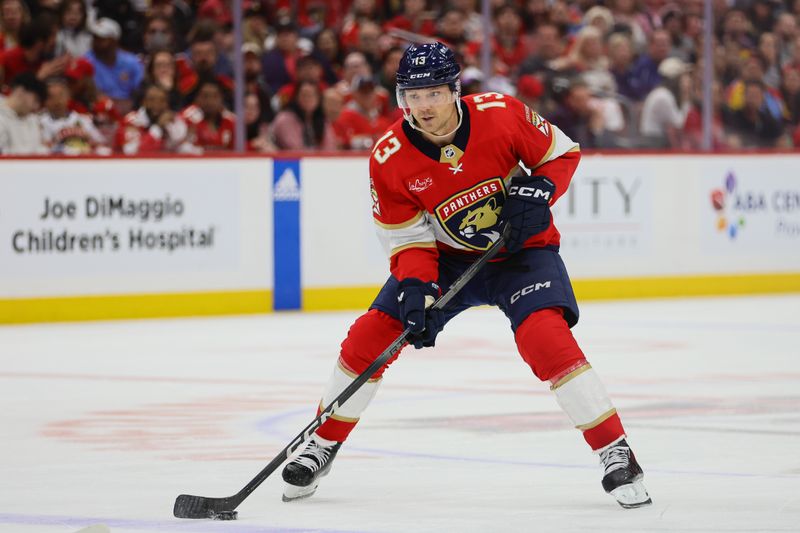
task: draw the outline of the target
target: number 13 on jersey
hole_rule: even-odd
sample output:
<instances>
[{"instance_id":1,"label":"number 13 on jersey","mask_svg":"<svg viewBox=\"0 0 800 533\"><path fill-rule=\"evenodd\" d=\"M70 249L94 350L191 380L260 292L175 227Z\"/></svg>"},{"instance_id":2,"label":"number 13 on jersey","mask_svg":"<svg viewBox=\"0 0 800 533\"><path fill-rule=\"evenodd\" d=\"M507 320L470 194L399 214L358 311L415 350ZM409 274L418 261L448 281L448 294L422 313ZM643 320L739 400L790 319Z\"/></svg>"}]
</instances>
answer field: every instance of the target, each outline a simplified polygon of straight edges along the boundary
<instances>
[{"instance_id":1,"label":"number 13 on jersey","mask_svg":"<svg viewBox=\"0 0 800 533\"><path fill-rule=\"evenodd\" d=\"M373 154L376 161L380 164L382 164L386 162L390 156L400 150L401 144L391 129L375 143L375 147L373 150Z\"/></svg>"}]
</instances>

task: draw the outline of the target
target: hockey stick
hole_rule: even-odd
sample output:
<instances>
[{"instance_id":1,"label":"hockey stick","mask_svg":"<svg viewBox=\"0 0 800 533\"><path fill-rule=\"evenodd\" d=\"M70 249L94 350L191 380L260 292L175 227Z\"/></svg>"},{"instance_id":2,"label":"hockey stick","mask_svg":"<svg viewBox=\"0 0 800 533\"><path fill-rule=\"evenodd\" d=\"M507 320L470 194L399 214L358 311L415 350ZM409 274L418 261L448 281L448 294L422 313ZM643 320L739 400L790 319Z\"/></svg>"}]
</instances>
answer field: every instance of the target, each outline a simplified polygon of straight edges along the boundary
<instances>
[{"instance_id":1,"label":"hockey stick","mask_svg":"<svg viewBox=\"0 0 800 533\"><path fill-rule=\"evenodd\" d=\"M244 487L233 496L222 498L213 498L183 494L178 496L174 505L174 516L178 518L201 519L207 518L225 520L236 519L237 514L235 510L261 483L283 464L302 443L310 439L315 430L336 412L344 403L406 344L406 339L410 332L408 328L390 345L347 387L267 465ZM443 309L489 260L495 256L505 244L507 232L504 233L482 256L468 267L451 286L448 291L431 304L434 309Z\"/></svg>"}]
</instances>

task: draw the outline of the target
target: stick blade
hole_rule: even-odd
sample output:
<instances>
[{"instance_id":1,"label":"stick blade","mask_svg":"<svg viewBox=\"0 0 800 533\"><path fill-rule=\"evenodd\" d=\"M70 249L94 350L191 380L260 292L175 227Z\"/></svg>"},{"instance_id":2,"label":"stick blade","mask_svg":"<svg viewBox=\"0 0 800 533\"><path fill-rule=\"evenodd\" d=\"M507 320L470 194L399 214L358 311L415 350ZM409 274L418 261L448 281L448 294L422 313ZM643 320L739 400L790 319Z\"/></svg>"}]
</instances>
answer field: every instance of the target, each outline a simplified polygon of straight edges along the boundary
<instances>
[{"instance_id":1,"label":"stick blade","mask_svg":"<svg viewBox=\"0 0 800 533\"><path fill-rule=\"evenodd\" d=\"M178 496L175 502L173 513L176 518L191 519L219 519L228 520L236 518L235 505L232 505L228 498L210 498L183 494Z\"/></svg>"}]
</instances>

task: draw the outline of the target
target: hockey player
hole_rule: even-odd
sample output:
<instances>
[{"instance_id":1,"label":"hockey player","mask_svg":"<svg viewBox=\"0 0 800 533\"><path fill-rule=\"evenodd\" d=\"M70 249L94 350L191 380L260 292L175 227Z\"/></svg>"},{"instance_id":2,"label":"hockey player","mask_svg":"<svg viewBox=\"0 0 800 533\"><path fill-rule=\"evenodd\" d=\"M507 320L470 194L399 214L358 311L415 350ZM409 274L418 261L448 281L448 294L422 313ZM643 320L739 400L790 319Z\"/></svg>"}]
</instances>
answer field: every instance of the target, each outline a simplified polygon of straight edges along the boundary
<instances>
[{"instance_id":1,"label":"hockey player","mask_svg":"<svg viewBox=\"0 0 800 533\"><path fill-rule=\"evenodd\" d=\"M578 321L578 308L566 270L558 252L560 235L552 222L550 207L566 191L581 156L578 145L533 110L512 97L492 92L460 98L460 69L451 50L439 43L411 46L403 56L397 74L397 101L405 114L376 143L369 158L374 220L390 259L391 276L366 313L356 320L342 344L340 355L320 404L326 406L408 327L410 343L417 348L433 346L437 335L451 318L469 307L488 304L499 307L510 321L520 355L540 380L549 381L557 401L598 456L605 471L601 486L626 509L652 503L642 481L643 473L626 441L623 426L601 382L569 331ZM321 477L328 473L335 455L376 392L387 364L318 428L303 451L283 469L285 502L314 494ZM505 250L464 287L443 312L427 308L475 259L498 239L505 223L511 227ZM520 161L531 173L518 172Z\"/></svg>"}]
</instances>

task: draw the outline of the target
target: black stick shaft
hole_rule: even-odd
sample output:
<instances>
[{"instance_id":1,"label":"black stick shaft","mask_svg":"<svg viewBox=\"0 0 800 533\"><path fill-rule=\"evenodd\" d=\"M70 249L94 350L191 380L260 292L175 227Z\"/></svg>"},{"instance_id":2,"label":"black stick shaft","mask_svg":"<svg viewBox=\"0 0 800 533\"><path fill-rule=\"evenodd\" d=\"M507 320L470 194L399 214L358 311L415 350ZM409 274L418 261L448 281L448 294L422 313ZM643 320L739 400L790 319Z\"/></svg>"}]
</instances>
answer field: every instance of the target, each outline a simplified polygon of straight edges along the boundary
<instances>
[{"instance_id":1,"label":"black stick shaft","mask_svg":"<svg viewBox=\"0 0 800 533\"><path fill-rule=\"evenodd\" d=\"M286 461L300 445L310 439L311 435L375 374L378 370L403 348L410 330L408 328L394 341L349 385L268 464L248 483L236 495L226 498L208 499L207 504L211 507L220 507L212 510L216 512L233 510ZM448 291L436 300L431 306L436 309L443 309L489 260L493 258L505 244L505 232L482 256L468 267L450 287Z\"/></svg>"}]
</instances>

